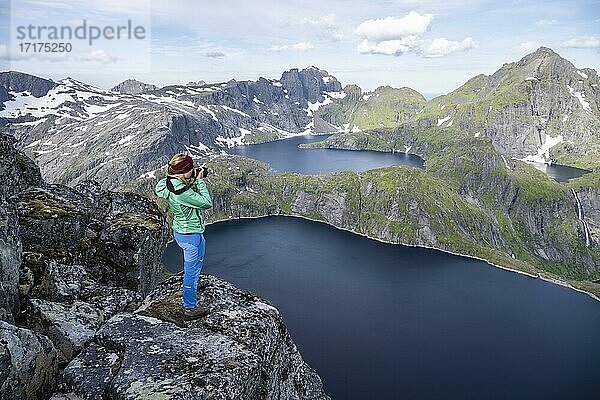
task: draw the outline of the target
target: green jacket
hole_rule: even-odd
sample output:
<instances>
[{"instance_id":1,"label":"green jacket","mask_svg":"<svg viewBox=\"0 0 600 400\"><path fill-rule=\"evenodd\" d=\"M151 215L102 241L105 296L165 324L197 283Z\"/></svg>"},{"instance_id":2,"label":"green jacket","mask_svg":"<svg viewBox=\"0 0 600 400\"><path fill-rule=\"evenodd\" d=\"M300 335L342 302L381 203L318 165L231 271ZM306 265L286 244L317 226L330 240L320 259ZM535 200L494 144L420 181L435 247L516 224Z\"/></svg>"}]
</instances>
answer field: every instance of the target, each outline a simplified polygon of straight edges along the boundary
<instances>
[{"instance_id":1,"label":"green jacket","mask_svg":"<svg viewBox=\"0 0 600 400\"><path fill-rule=\"evenodd\" d=\"M179 233L204 233L204 221L203 210L207 209L212 207L212 201L204 180L198 179L192 184L191 188L182 193L177 195L169 191L166 184L166 177L156 183L155 192L157 196L168 200L169 207L173 215L173 223L172 228ZM175 190L186 186L183 182L178 179L171 179Z\"/></svg>"}]
</instances>

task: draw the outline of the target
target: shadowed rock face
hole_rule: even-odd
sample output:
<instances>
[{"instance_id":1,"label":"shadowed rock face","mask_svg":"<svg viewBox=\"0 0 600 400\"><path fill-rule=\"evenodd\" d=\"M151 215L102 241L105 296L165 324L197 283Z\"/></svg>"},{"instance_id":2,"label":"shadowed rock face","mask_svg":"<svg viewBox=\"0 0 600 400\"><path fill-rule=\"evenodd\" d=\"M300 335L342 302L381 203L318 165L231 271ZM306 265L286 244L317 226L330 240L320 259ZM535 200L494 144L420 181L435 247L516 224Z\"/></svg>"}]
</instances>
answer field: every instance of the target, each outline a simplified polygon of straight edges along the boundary
<instances>
[{"instance_id":1,"label":"shadowed rock face","mask_svg":"<svg viewBox=\"0 0 600 400\"><path fill-rule=\"evenodd\" d=\"M19 268L22 249L17 220L17 212L12 202L8 201L8 198L30 186L42 183L42 179L38 168L35 163L14 148L14 138L8 135L0 134L0 177L2 181L0 188L0 319L9 322L14 322L13 316L19 308L18 286L19 282Z\"/></svg>"},{"instance_id":2,"label":"shadowed rock face","mask_svg":"<svg viewBox=\"0 0 600 400\"><path fill-rule=\"evenodd\" d=\"M0 320L6 321L10 323L14 323L13 315L18 310L19 304L18 290L19 278L19 268L21 257L21 242L19 236L18 226L16 213L12 204L7 201L4 197L0 196Z\"/></svg>"},{"instance_id":3,"label":"shadowed rock face","mask_svg":"<svg viewBox=\"0 0 600 400\"><path fill-rule=\"evenodd\" d=\"M49 338L28 329L17 327L6 322L0 320L0 399L42 399L47 398L54 384L58 370L58 354Z\"/></svg>"},{"instance_id":4,"label":"shadowed rock face","mask_svg":"<svg viewBox=\"0 0 600 400\"><path fill-rule=\"evenodd\" d=\"M180 285L182 273L166 280L146 298L140 308L132 313L121 313L111 318L97 333L93 341L65 369L61 392L90 399L113 398L129 399L142 398L146 395L196 399L328 399L322 389L320 378L302 359L288 332L278 311L264 300L250 293L239 290L230 284L212 276L201 276L200 307L208 309L209 314L200 320L184 321L180 309L181 296Z\"/></svg>"},{"instance_id":5,"label":"shadowed rock face","mask_svg":"<svg viewBox=\"0 0 600 400\"><path fill-rule=\"evenodd\" d=\"M0 72L0 87L3 87L5 92L11 91L16 92L22 92L26 91L35 97L41 97L47 94L49 90L53 88L55 84L52 80L40 78L38 77L23 73L14 71L8 72Z\"/></svg>"},{"instance_id":6,"label":"shadowed rock face","mask_svg":"<svg viewBox=\"0 0 600 400\"><path fill-rule=\"evenodd\" d=\"M146 294L157 285L162 276L160 259L169 234L167 227L163 225L160 212L154 203L140 196L128 193L115 193L102 190L96 183L89 181L81 184L75 189L60 185L47 185L42 188L35 187L22 192L12 200L17 204L21 234L25 251L44 255L49 260L60 254L59 260L68 260L67 264L77 263L86 266L87 274L102 283L120 282L119 284L142 294Z\"/></svg>"}]
</instances>

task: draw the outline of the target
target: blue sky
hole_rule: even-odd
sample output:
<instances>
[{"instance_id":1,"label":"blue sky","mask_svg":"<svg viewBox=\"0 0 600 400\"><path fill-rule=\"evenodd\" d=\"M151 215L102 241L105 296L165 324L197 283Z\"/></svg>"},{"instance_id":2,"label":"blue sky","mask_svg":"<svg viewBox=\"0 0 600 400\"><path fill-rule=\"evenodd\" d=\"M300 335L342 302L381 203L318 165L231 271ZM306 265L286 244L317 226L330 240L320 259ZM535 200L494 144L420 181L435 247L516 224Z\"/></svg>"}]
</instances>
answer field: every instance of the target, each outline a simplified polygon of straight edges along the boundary
<instances>
[{"instance_id":1,"label":"blue sky","mask_svg":"<svg viewBox=\"0 0 600 400\"><path fill-rule=\"evenodd\" d=\"M202 80L209 82L236 79L279 78L283 70L314 65L336 76L343 84L356 83L367 91L383 85L411 87L425 94L438 94L450 91L478 73L491 74L505 63L515 61L542 45L550 47L579 67L600 68L600 1L468 1L464 0L316 1L221 1L161 0L146 1L102 0L30 0L12 1L2 0L0 34L0 60L3 70L14 69L58 80L70 76L106 89L129 77L160 85ZM143 26L147 34L143 40L113 39L98 39L91 46L84 40L71 39L73 50L67 54L22 53L17 35L17 26L79 26L84 19L91 25L101 27L123 25L130 19L134 25Z\"/></svg>"}]
</instances>

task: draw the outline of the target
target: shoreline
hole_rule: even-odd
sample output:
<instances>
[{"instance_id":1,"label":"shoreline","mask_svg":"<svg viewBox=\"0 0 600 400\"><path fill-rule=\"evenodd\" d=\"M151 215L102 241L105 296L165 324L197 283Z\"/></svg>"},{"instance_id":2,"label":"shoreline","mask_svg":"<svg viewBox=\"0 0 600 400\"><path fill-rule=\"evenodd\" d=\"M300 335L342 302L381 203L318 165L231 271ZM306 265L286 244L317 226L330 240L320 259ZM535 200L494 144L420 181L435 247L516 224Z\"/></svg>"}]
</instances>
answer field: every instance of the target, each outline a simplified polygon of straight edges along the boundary
<instances>
[{"instance_id":1,"label":"shoreline","mask_svg":"<svg viewBox=\"0 0 600 400\"><path fill-rule=\"evenodd\" d=\"M364 237L368 239L377 241L381 243L396 245L402 245L412 247L420 247L440 251L446 253L468 258L475 259L482 261L493 267L527 276L534 279L538 279L582 293L587 295L600 303L600 297L590 292L576 287L565 281L561 281L551 277L545 277L539 272L535 275L527 272L494 263L483 258L477 256L455 252L450 250L442 249L433 246L421 245L399 242L393 242L378 238L372 237L362 233L357 232L347 228L339 227L324 221L299 215L277 214L272 215L252 216L237 217L233 218L219 219L205 224L205 226L233 220L250 219L256 219L272 217L287 217L298 218L314 222L321 223L339 230L346 231L358 236Z\"/></svg>"}]
</instances>

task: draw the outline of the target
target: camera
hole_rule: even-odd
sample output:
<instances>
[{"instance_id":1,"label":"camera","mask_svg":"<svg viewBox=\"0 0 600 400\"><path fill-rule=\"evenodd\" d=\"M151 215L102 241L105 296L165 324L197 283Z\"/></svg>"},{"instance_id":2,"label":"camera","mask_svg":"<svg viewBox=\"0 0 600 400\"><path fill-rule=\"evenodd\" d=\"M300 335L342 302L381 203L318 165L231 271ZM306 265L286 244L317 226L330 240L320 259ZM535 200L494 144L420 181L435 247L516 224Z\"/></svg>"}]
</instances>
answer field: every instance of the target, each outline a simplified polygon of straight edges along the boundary
<instances>
[{"instance_id":1,"label":"camera","mask_svg":"<svg viewBox=\"0 0 600 400\"><path fill-rule=\"evenodd\" d=\"M195 167L192 175L194 179L202 179L207 177L208 173L208 169L206 166L202 166L197 168L196 169Z\"/></svg>"}]
</instances>

